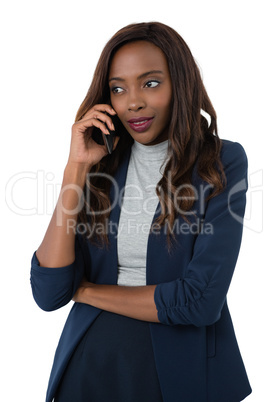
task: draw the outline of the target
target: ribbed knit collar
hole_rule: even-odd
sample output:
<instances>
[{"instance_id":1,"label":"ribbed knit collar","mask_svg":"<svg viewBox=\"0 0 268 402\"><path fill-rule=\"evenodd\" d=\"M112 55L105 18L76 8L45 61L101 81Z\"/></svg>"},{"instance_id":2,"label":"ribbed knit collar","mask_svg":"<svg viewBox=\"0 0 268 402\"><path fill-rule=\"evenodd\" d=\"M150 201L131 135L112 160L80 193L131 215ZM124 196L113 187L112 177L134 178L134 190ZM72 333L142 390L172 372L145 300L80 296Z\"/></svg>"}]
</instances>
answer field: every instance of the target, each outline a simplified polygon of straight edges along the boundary
<instances>
[{"instance_id":1,"label":"ribbed knit collar","mask_svg":"<svg viewBox=\"0 0 268 402\"><path fill-rule=\"evenodd\" d=\"M135 140L132 146L132 154L140 159L155 160L164 160L166 156L168 147L168 140L166 140L158 144L154 145L145 145L140 143Z\"/></svg>"}]
</instances>

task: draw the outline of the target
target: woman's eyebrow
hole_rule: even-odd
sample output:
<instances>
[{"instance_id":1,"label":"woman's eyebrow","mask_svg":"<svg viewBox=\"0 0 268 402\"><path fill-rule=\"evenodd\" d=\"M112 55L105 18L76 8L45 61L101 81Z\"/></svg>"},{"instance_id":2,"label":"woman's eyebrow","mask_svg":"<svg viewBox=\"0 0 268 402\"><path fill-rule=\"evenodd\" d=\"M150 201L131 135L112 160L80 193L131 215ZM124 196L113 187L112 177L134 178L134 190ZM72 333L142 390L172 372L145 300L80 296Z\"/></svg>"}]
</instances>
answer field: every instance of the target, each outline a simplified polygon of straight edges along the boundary
<instances>
[{"instance_id":1,"label":"woman's eyebrow","mask_svg":"<svg viewBox=\"0 0 268 402\"><path fill-rule=\"evenodd\" d=\"M138 80L152 74L164 74L163 71L159 70L153 70L146 72L137 77ZM113 77L109 79L109 82L114 80L117 81L126 81L123 78L119 77Z\"/></svg>"}]
</instances>

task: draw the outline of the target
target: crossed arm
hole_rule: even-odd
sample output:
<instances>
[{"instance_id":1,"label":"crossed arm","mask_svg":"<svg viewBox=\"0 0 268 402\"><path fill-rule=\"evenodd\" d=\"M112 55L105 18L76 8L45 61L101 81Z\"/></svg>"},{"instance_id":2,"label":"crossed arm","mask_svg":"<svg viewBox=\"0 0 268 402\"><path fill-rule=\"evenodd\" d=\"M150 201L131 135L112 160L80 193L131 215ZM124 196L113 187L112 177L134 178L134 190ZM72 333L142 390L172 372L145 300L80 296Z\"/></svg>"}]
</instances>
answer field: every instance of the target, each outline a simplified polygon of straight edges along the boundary
<instances>
[{"instance_id":1,"label":"crossed arm","mask_svg":"<svg viewBox=\"0 0 268 402\"><path fill-rule=\"evenodd\" d=\"M103 285L95 284L85 281L83 281L72 299L76 302L88 304L98 308L104 310L136 319L153 322L159 322L157 315L157 311L154 299L154 293L156 285L139 286L137 287L112 285Z\"/></svg>"}]
</instances>

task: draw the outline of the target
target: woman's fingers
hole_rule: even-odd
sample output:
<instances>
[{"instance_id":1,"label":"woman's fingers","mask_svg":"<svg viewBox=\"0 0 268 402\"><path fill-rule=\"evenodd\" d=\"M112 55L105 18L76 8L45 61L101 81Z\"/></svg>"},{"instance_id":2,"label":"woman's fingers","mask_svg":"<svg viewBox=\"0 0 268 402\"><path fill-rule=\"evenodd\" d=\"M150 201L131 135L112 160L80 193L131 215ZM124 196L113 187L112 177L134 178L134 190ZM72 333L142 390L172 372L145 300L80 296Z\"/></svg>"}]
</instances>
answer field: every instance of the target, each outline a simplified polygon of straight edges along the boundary
<instances>
[{"instance_id":1,"label":"woman's fingers","mask_svg":"<svg viewBox=\"0 0 268 402\"><path fill-rule=\"evenodd\" d=\"M110 134L104 122L100 121L99 119L95 117L91 117L91 118L84 119L77 122L73 124L73 131L76 131L80 133L84 133L86 132L88 128L96 127L100 129L104 134Z\"/></svg>"},{"instance_id":2,"label":"woman's fingers","mask_svg":"<svg viewBox=\"0 0 268 402\"><path fill-rule=\"evenodd\" d=\"M96 105L86 113L83 117L81 121L87 120L92 118L97 119L107 124L107 125L111 130L115 130L114 125L111 118L107 113L114 115L117 113L112 108L112 107L108 105Z\"/></svg>"},{"instance_id":3,"label":"woman's fingers","mask_svg":"<svg viewBox=\"0 0 268 402\"><path fill-rule=\"evenodd\" d=\"M105 145L101 145L92 138L93 128L95 127L99 129L104 135L110 135L109 129L114 131L114 126L110 116L117 114L110 105L100 104L101 105L96 105L85 114L82 119L74 123L72 127L72 136L69 160L77 162L88 163L93 165L99 162L108 152ZM118 141L118 140L114 141L114 150Z\"/></svg>"},{"instance_id":4,"label":"woman's fingers","mask_svg":"<svg viewBox=\"0 0 268 402\"><path fill-rule=\"evenodd\" d=\"M115 130L114 124L109 116L103 113L97 111L93 113L91 117L90 115L85 121L89 119L94 119L100 122L105 126L104 122L107 126L110 130ZM106 126L105 128L107 129Z\"/></svg>"},{"instance_id":5,"label":"woman's fingers","mask_svg":"<svg viewBox=\"0 0 268 402\"><path fill-rule=\"evenodd\" d=\"M113 115L116 114L116 111L112 108L113 107L107 104L98 104L96 105L87 112L87 113L94 110L108 113Z\"/></svg>"}]
</instances>

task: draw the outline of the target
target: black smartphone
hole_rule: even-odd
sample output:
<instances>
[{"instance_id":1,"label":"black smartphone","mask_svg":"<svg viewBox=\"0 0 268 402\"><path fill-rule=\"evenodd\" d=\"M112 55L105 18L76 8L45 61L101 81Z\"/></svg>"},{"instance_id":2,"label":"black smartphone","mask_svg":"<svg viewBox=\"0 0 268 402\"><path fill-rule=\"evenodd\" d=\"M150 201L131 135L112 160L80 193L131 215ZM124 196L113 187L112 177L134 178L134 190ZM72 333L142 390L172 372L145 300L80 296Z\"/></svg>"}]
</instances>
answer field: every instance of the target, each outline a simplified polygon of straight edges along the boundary
<instances>
[{"instance_id":1,"label":"black smartphone","mask_svg":"<svg viewBox=\"0 0 268 402\"><path fill-rule=\"evenodd\" d=\"M116 136L115 131L109 129L109 128L106 123L105 125L108 130L110 134L111 135L104 135L106 134L102 133L104 143L105 143L107 149L109 154L111 154L113 150L114 140L115 134Z\"/></svg>"},{"instance_id":2,"label":"black smartphone","mask_svg":"<svg viewBox=\"0 0 268 402\"><path fill-rule=\"evenodd\" d=\"M114 141L115 136L119 136L120 135L120 131L119 129L122 124L119 119L117 115L113 116L108 115L111 117L111 118L115 128L115 131L109 129L109 127L105 124L106 127L110 133L110 135L105 135L100 129L96 128L95 128L93 132L92 137L98 144L103 145L105 144L110 155L113 151Z\"/></svg>"}]
</instances>

